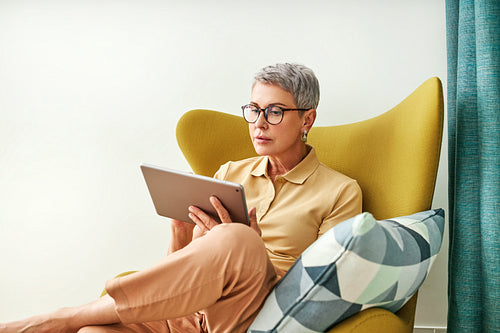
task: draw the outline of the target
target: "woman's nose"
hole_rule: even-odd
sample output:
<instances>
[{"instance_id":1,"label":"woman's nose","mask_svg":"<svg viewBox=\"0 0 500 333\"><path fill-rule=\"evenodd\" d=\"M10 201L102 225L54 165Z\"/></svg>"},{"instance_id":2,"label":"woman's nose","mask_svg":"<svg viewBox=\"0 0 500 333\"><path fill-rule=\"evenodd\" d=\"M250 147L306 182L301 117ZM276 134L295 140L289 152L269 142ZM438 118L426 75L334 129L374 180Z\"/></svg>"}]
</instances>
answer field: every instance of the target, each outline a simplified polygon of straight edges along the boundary
<instances>
[{"instance_id":1,"label":"woman's nose","mask_svg":"<svg viewBox=\"0 0 500 333\"><path fill-rule=\"evenodd\" d=\"M263 127L267 125L267 122L265 118L264 112L262 109L259 113L259 115L255 123L255 126L261 128L259 127Z\"/></svg>"}]
</instances>

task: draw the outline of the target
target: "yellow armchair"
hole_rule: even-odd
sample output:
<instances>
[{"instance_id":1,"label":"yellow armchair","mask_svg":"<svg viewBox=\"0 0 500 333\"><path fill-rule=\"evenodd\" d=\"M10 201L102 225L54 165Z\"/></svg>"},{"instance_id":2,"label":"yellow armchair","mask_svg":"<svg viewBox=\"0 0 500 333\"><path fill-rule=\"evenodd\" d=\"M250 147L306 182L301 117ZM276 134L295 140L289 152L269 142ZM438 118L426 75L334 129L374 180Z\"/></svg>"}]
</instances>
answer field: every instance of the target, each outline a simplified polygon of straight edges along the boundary
<instances>
[{"instance_id":1,"label":"yellow armchair","mask_svg":"<svg viewBox=\"0 0 500 333\"><path fill-rule=\"evenodd\" d=\"M426 81L404 100L392 109L374 118L351 124L337 126L315 127L310 131L308 142L315 147L319 159L327 165L357 180L363 191L363 210L372 213L378 220L399 216L408 215L431 208L440 153L443 124L443 97L441 81L435 77ZM210 176L214 174L220 165L230 160L238 160L256 155L248 134L248 125L241 117L210 110L194 110L186 113L179 121L177 127L177 139L182 152L195 173ZM367 309L349 318L332 328L328 333L351 332L412 332L417 298L416 294L408 303L395 314L380 308Z\"/></svg>"}]
</instances>

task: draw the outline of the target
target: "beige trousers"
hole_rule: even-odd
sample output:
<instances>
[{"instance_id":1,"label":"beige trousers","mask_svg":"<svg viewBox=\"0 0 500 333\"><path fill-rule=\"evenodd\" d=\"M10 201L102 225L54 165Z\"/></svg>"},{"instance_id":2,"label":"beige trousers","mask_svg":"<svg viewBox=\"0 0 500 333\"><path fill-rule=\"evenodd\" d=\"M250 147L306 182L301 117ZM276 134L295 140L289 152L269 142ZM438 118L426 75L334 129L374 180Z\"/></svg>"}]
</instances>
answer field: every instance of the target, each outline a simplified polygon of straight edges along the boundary
<instances>
[{"instance_id":1,"label":"beige trousers","mask_svg":"<svg viewBox=\"0 0 500 333\"><path fill-rule=\"evenodd\" d=\"M204 236L192 242L184 248L169 255L151 268L123 277L110 280L106 283L106 291L115 300L117 313L123 324L107 326L107 331L128 332L245 332L256 316L267 295L284 273L275 269L268 257L263 242L256 232L245 225L235 223L218 225Z\"/></svg>"}]
</instances>

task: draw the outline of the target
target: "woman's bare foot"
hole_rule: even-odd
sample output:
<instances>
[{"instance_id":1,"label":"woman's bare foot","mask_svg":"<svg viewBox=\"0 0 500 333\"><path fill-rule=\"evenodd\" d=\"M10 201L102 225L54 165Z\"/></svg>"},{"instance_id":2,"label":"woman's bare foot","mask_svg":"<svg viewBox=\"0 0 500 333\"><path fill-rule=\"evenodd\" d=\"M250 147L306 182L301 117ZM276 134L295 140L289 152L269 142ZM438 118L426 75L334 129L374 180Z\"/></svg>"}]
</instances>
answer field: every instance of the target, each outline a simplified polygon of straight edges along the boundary
<instances>
[{"instance_id":1,"label":"woman's bare foot","mask_svg":"<svg viewBox=\"0 0 500 333\"><path fill-rule=\"evenodd\" d=\"M72 309L68 308L64 308L45 315L36 316L21 320L4 324L0 324L0 333L53 333L68 333L77 332L80 327L72 326L72 320L73 316Z\"/></svg>"},{"instance_id":2,"label":"woman's bare foot","mask_svg":"<svg viewBox=\"0 0 500 333\"><path fill-rule=\"evenodd\" d=\"M115 302L108 294L90 303L76 307L60 309L48 314L41 315L18 321L4 324L0 324L0 333L71 333L76 332L81 328L85 326L114 324L119 322L119 318L115 310Z\"/></svg>"}]
</instances>

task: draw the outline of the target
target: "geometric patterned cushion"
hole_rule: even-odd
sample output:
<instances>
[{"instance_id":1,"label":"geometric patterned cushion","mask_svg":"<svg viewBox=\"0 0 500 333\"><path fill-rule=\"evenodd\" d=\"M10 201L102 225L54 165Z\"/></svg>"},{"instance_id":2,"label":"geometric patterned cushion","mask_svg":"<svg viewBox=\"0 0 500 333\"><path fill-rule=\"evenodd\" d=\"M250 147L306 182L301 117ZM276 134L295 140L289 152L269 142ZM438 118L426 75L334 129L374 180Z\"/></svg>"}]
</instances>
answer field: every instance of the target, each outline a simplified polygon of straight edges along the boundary
<instances>
[{"instance_id":1,"label":"geometric patterned cushion","mask_svg":"<svg viewBox=\"0 0 500 333\"><path fill-rule=\"evenodd\" d=\"M248 331L252 333L269 332L324 332L339 322L362 310L372 307L380 307L394 312L400 309L420 287L440 249L444 230L444 210L438 209L418 213L408 216L376 221L370 213L363 213L339 224L328 231L305 251L276 286L267 298L261 310Z\"/></svg>"}]
</instances>

